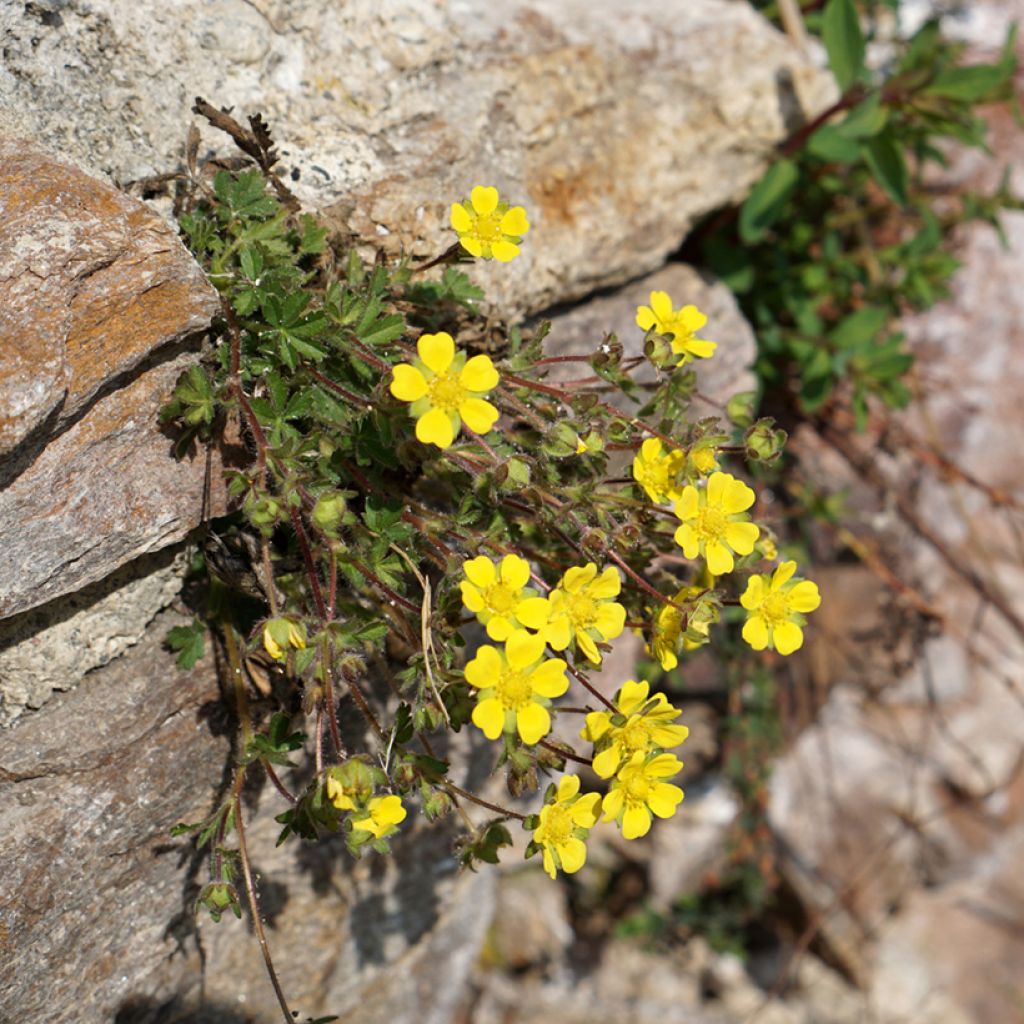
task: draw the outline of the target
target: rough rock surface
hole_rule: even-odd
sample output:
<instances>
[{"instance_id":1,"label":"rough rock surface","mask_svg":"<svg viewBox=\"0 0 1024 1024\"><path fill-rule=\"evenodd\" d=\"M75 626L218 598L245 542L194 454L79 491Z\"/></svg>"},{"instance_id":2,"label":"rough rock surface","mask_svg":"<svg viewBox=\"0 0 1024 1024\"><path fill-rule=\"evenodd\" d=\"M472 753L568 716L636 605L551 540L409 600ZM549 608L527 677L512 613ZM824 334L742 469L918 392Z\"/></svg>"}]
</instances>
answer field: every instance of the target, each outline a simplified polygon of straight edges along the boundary
<instances>
[{"instance_id":1,"label":"rough rock surface","mask_svg":"<svg viewBox=\"0 0 1024 1024\"><path fill-rule=\"evenodd\" d=\"M171 229L141 203L66 164L52 160L30 147L8 140L0 144L0 331L5 339L0 355L0 536L5 550L5 571L0 581L0 618L13 615L98 580L129 560L177 541L199 521L206 465L202 457L176 463L170 456L173 439L161 432L156 416L179 375L195 358L202 332L218 307L218 298ZM224 509L219 459L213 465L211 509Z\"/></svg>"},{"instance_id":2,"label":"rough rock surface","mask_svg":"<svg viewBox=\"0 0 1024 1024\"><path fill-rule=\"evenodd\" d=\"M473 0L361 0L344 3L227 0L48 2L0 8L5 55L0 88L0 127L22 132L95 170L125 182L178 167L195 94L246 115L262 110L276 129L288 182L310 206L328 209L338 227L394 249L433 254L450 244L447 205L479 182L493 183L528 208L533 225L524 254L512 265L481 273L502 309L536 310L656 268L680 243L696 216L742 197L766 166L774 144L831 98L831 79L812 68L749 5L721 0L689 0L668 12L660 0L507 0L499 5ZM226 152L226 139L206 133L204 143Z\"/></svg>"}]
</instances>

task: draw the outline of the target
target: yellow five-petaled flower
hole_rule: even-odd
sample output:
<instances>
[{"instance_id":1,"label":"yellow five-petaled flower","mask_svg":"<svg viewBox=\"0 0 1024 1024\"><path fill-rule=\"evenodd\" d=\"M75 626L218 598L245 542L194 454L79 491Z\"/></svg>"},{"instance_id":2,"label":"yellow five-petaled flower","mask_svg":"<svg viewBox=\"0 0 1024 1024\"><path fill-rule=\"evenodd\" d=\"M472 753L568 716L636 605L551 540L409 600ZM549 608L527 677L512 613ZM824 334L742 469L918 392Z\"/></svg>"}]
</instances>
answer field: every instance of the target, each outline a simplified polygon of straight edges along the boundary
<instances>
[{"instance_id":1,"label":"yellow five-petaled flower","mask_svg":"<svg viewBox=\"0 0 1024 1024\"><path fill-rule=\"evenodd\" d=\"M683 765L673 754L650 755L638 750L619 771L603 801L604 821L617 821L625 839L639 838L650 830L652 813L661 818L671 818L684 797L683 789L664 781L680 772Z\"/></svg>"},{"instance_id":2,"label":"yellow five-petaled flower","mask_svg":"<svg viewBox=\"0 0 1024 1024\"><path fill-rule=\"evenodd\" d=\"M473 256L486 259L494 258L500 262L507 262L515 258L520 252L519 247L530 226L525 211L521 206L511 207L500 199L498 190L493 187L477 186L472 189L469 200L452 204L450 214L451 225L458 235L462 247Z\"/></svg>"},{"instance_id":3,"label":"yellow five-petaled flower","mask_svg":"<svg viewBox=\"0 0 1024 1024\"><path fill-rule=\"evenodd\" d=\"M675 540L683 550L685 556L692 559L702 555L706 558L708 571L716 577L730 572L734 569L734 554L745 555L752 551L759 535L759 528L749 521L746 512L755 502L754 490L728 473L716 472L710 476L705 489L699 490L692 485L686 486L675 506L675 513L682 522L675 532Z\"/></svg>"},{"instance_id":4,"label":"yellow five-petaled flower","mask_svg":"<svg viewBox=\"0 0 1024 1024\"><path fill-rule=\"evenodd\" d=\"M468 359L466 352L457 352L451 335L445 332L421 335L417 343L418 358L410 364L404 363L393 366L390 392L399 400L411 403L410 414L416 418L416 437L420 442L444 449L451 445L463 422L474 432L484 435L492 428L499 415L498 410L482 396L498 385L499 376L488 355L478 355Z\"/></svg>"},{"instance_id":5,"label":"yellow five-petaled flower","mask_svg":"<svg viewBox=\"0 0 1024 1024\"><path fill-rule=\"evenodd\" d=\"M674 310L670 295L662 291L652 291L650 295L650 306L641 306L637 308L636 323L645 332L654 326L658 333L671 336L672 351L682 356L678 365L682 365L694 358L709 358L717 348L717 343L695 337L697 332L707 324L707 317L691 304Z\"/></svg>"},{"instance_id":6,"label":"yellow five-petaled flower","mask_svg":"<svg viewBox=\"0 0 1024 1024\"><path fill-rule=\"evenodd\" d=\"M464 604L486 628L488 635L495 641L505 641L514 629L523 627L538 630L547 622L549 607L547 599L537 596L535 591L527 587L530 577L530 564L516 554L507 554L497 568L491 559L481 555L462 564L466 579L459 583Z\"/></svg>"},{"instance_id":7,"label":"yellow five-petaled flower","mask_svg":"<svg viewBox=\"0 0 1024 1024\"><path fill-rule=\"evenodd\" d=\"M549 596L549 618L540 635L556 650L565 650L573 639L588 660L598 665L602 659L595 641L605 642L619 636L624 628L626 616L625 608L613 600L621 591L621 580L616 569L609 566L598 576L596 563L589 563L585 566L569 568Z\"/></svg>"},{"instance_id":8,"label":"yellow five-petaled flower","mask_svg":"<svg viewBox=\"0 0 1024 1024\"><path fill-rule=\"evenodd\" d=\"M574 873L582 867L586 859L585 840L588 832L596 823L599 812L600 795L596 793L579 794L580 780L577 775L567 775L560 780L552 802L544 804L539 813L539 823L534 832L534 842L542 848L544 869L553 880L559 867L567 873Z\"/></svg>"},{"instance_id":9,"label":"yellow five-petaled flower","mask_svg":"<svg viewBox=\"0 0 1024 1024\"><path fill-rule=\"evenodd\" d=\"M465 666L466 682L480 691L477 704L472 714L472 721L490 739L496 739L504 732L517 733L525 744L534 745L551 730L551 719L548 709L550 699L563 695L568 688L565 660L543 658L546 643L542 637L518 629L511 632L502 652L490 645L481 646L474 659Z\"/></svg>"},{"instance_id":10,"label":"yellow five-petaled flower","mask_svg":"<svg viewBox=\"0 0 1024 1024\"><path fill-rule=\"evenodd\" d=\"M354 818L352 822L353 830L369 832L377 839L385 838L397 830L397 825L405 819L407 814L398 795L388 795L381 797L374 797L368 803L365 817Z\"/></svg>"},{"instance_id":11,"label":"yellow five-petaled flower","mask_svg":"<svg viewBox=\"0 0 1024 1024\"><path fill-rule=\"evenodd\" d=\"M742 632L743 637L755 651L770 647L785 656L802 647L804 615L818 608L821 600L817 585L811 581L793 577L797 567L796 561L787 561L780 564L770 577L768 573L751 576L740 603L747 611L748 617Z\"/></svg>"}]
</instances>

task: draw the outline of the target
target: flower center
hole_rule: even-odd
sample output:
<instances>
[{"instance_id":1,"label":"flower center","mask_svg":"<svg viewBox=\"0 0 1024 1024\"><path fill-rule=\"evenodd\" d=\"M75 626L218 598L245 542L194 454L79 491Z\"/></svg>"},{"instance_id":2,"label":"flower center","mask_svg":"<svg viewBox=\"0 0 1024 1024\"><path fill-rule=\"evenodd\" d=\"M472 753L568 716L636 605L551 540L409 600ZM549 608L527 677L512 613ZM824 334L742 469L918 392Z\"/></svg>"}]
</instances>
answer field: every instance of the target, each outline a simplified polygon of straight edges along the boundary
<instances>
[{"instance_id":1,"label":"flower center","mask_svg":"<svg viewBox=\"0 0 1024 1024\"><path fill-rule=\"evenodd\" d=\"M789 613L788 601L785 594L778 592L768 594L757 612L769 628L774 628L780 625L788 619Z\"/></svg>"},{"instance_id":2,"label":"flower center","mask_svg":"<svg viewBox=\"0 0 1024 1024\"><path fill-rule=\"evenodd\" d=\"M502 705L507 710L518 711L530 703L533 696L532 689L524 672L512 671L507 671L500 678L495 688L496 694Z\"/></svg>"},{"instance_id":3,"label":"flower center","mask_svg":"<svg viewBox=\"0 0 1024 1024\"><path fill-rule=\"evenodd\" d=\"M596 604L592 599L582 594L567 594L566 599L567 613L574 628L585 629L591 625L596 617Z\"/></svg>"},{"instance_id":4,"label":"flower center","mask_svg":"<svg viewBox=\"0 0 1024 1024\"><path fill-rule=\"evenodd\" d=\"M641 716L635 716L623 727L620 738L620 742L630 753L640 750L646 749L649 744L649 732L648 725Z\"/></svg>"},{"instance_id":5,"label":"flower center","mask_svg":"<svg viewBox=\"0 0 1024 1024\"><path fill-rule=\"evenodd\" d=\"M629 774L628 778L623 780L624 799L627 804L634 805L646 805L650 787L648 780L641 772L634 772ZM622 779L625 773L621 773L619 778Z\"/></svg>"},{"instance_id":6,"label":"flower center","mask_svg":"<svg viewBox=\"0 0 1024 1024\"><path fill-rule=\"evenodd\" d=\"M727 517L720 509L709 506L699 511L696 527L697 533L706 541L719 539L725 531L727 524Z\"/></svg>"},{"instance_id":7,"label":"flower center","mask_svg":"<svg viewBox=\"0 0 1024 1024\"><path fill-rule=\"evenodd\" d=\"M551 805L546 808L542 825L536 830L535 837L537 842L557 846L564 844L572 837L573 827L571 807L567 806Z\"/></svg>"},{"instance_id":8,"label":"flower center","mask_svg":"<svg viewBox=\"0 0 1024 1024\"><path fill-rule=\"evenodd\" d=\"M435 377L428 385L429 394L432 406L447 412L456 412L465 399L466 391L453 375L447 372Z\"/></svg>"},{"instance_id":9,"label":"flower center","mask_svg":"<svg viewBox=\"0 0 1024 1024\"><path fill-rule=\"evenodd\" d=\"M484 599L490 609L497 614L504 614L510 612L516 604L516 594L502 583L495 583L488 587L484 594Z\"/></svg>"},{"instance_id":10,"label":"flower center","mask_svg":"<svg viewBox=\"0 0 1024 1024\"><path fill-rule=\"evenodd\" d=\"M483 216L478 216L473 231L479 241L483 243L493 243L499 241L503 237L500 228L501 217L496 212Z\"/></svg>"}]
</instances>

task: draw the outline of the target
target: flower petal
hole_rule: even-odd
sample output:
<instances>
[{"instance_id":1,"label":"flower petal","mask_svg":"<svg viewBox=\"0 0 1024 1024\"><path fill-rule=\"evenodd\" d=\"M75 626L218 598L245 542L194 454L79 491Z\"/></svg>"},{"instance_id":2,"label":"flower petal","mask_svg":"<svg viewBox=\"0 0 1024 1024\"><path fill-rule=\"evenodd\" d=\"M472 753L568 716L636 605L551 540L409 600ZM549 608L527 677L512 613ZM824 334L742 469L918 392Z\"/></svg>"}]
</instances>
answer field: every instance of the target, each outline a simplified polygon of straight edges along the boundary
<instances>
[{"instance_id":1,"label":"flower petal","mask_svg":"<svg viewBox=\"0 0 1024 1024\"><path fill-rule=\"evenodd\" d=\"M705 553L708 570L715 576L727 574L733 570L735 562L733 556L726 546L717 540L707 542Z\"/></svg>"},{"instance_id":2,"label":"flower petal","mask_svg":"<svg viewBox=\"0 0 1024 1024\"><path fill-rule=\"evenodd\" d=\"M530 702L526 706L519 709L516 714L516 720L518 732L523 742L529 745L534 745L550 731L551 725L550 716L546 708L534 702Z\"/></svg>"},{"instance_id":3,"label":"flower petal","mask_svg":"<svg viewBox=\"0 0 1024 1024\"><path fill-rule=\"evenodd\" d=\"M637 807L627 807L623 817L622 830L623 838L628 839L639 838L647 834L651 826L651 816L645 805Z\"/></svg>"},{"instance_id":4,"label":"flower petal","mask_svg":"<svg viewBox=\"0 0 1024 1024\"><path fill-rule=\"evenodd\" d=\"M587 589L587 596L593 600L603 600L617 596L621 590L621 578L617 569L613 566L609 566L593 581Z\"/></svg>"},{"instance_id":5,"label":"flower petal","mask_svg":"<svg viewBox=\"0 0 1024 1024\"><path fill-rule=\"evenodd\" d=\"M557 875L557 869L553 854L547 846L543 847L543 864L545 872L554 880Z\"/></svg>"},{"instance_id":6,"label":"flower petal","mask_svg":"<svg viewBox=\"0 0 1024 1024\"><path fill-rule=\"evenodd\" d=\"M530 570L529 563L518 555L508 554L502 560L500 567L500 576L503 583L511 589L518 590L526 586L530 578Z\"/></svg>"},{"instance_id":7,"label":"flower petal","mask_svg":"<svg viewBox=\"0 0 1024 1024\"><path fill-rule=\"evenodd\" d=\"M771 579L770 590L777 590L792 578L796 571L797 565L796 561L790 560L781 563L775 570Z\"/></svg>"},{"instance_id":8,"label":"flower petal","mask_svg":"<svg viewBox=\"0 0 1024 1024\"><path fill-rule=\"evenodd\" d=\"M683 490L678 501L676 502L674 512L679 519L686 522L696 518L699 508L699 495L697 489L692 485L687 485ZM695 557L689 555L686 557Z\"/></svg>"},{"instance_id":9,"label":"flower petal","mask_svg":"<svg viewBox=\"0 0 1024 1024\"><path fill-rule=\"evenodd\" d=\"M622 808L624 800L624 796L621 788L616 788L611 790L603 799L602 803L603 819L606 822L615 820L618 816Z\"/></svg>"},{"instance_id":10,"label":"flower petal","mask_svg":"<svg viewBox=\"0 0 1024 1024\"><path fill-rule=\"evenodd\" d=\"M580 780L578 776L574 774L570 774L562 777L557 786L557 802L564 802L577 794L580 788Z\"/></svg>"},{"instance_id":11,"label":"flower petal","mask_svg":"<svg viewBox=\"0 0 1024 1024\"><path fill-rule=\"evenodd\" d=\"M641 306L637 308L635 322L642 330L646 331L655 325L656 321L656 317L652 309L646 306Z\"/></svg>"},{"instance_id":12,"label":"flower petal","mask_svg":"<svg viewBox=\"0 0 1024 1024\"><path fill-rule=\"evenodd\" d=\"M750 645L753 650L758 651L764 650L767 646L769 637L766 622L760 615L754 615L747 620L742 629L742 638Z\"/></svg>"},{"instance_id":13,"label":"flower petal","mask_svg":"<svg viewBox=\"0 0 1024 1024\"><path fill-rule=\"evenodd\" d=\"M606 779L611 778L616 772L621 761L621 749L618 743L614 743L609 747L594 756L592 767L593 771L601 778Z\"/></svg>"},{"instance_id":14,"label":"flower petal","mask_svg":"<svg viewBox=\"0 0 1024 1024\"><path fill-rule=\"evenodd\" d=\"M759 535L759 527L752 523L739 522L728 524L725 529L725 539L729 546L738 554L745 555L752 552Z\"/></svg>"},{"instance_id":15,"label":"flower petal","mask_svg":"<svg viewBox=\"0 0 1024 1024\"><path fill-rule=\"evenodd\" d=\"M489 645L483 645L478 650L474 659L467 663L464 672L467 683L479 689L488 689L495 686L502 673L503 667L502 659L497 649Z\"/></svg>"},{"instance_id":16,"label":"flower petal","mask_svg":"<svg viewBox=\"0 0 1024 1024\"><path fill-rule=\"evenodd\" d=\"M443 374L451 365L455 352L454 342L452 336L446 332L439 332L434 334L422 334L417 343L417 350L422 361L428 368L436 374Z\"/></svg>"},{"instance_id":17,"label":"flower petal","mask_svg":"<svg viewBox=\"0 0 1024 1024\"><path fill-rule=\"evenodd\" d=\"M581 796L572 809L572 820L577 826L585 828L592 828L596 823L599 812L600 796L596 793L588 793Z\"/></svg>"},{"instance_id":18,"label":"flower petal","mask_svg":"<svg viewBox=\"0 0 1024 1024\"><path fill-rule=\"evenodd\" d=\"M540 630L548 621L550 610L550 604L547 598L535 597L525 599L519 602L515 609L515 616L520 624L534 630Z\"/></svg>"},{"instance_id":19,"label":"flower petal","mask_svg":"<svg viewBox=\"0 0 1024 1024\"><path fill-rule=\"evenodd\" d=\"M408 364L398 364L392 368L392 380L390 386L390 391L392 395L402 401L413 402L423 397L428 392L428 385L421 372L413 366Z\"/></svg>"},{"instance_id":20,"label":"flower petal","mask_svg":"<svg viewBox=\"0 0 1024 1024\"><path fill-rule=\"evenodd\" d=\"M500 642L506 641L515 629L515 625L508 617L501 615L494 615L486 621L486 630L489 637L494 640Z\"/></svg>"},{"instance_id":21,"label":"flower petal","mask_svg":"<svg viewBox=\"0 0 1024 1024\"><path fill-rule=\"evenodd\" d=\"M733 514L745 511L753 505L756 496L753 490L741 480L730 477L722 498L723 510L728 514Z\"/></svg>"},{"instance_id":22,"label":"flower petal","mask_svg":"<svg viewBox=\"0 0 1024 1024\"><path fill-rule=\"evenodd\" d=\"M628 680L623 683L615 700L615 704L623 714L628 716L639 710L642 705L648 701L650 689L649 683L645 681Z\"/></svg>"},{"instance_id":23,"label":"flower petal","mask_svg":"<svg viewBox=\"0 0 1024 1024\"><path fill-rule=\"evenodd\" d=\"M681 547L686 558L693 559L699 556L699 541L696 533L692 526L684 523L678 527L674 534L675 542Z\"/></svg>"},{"instance_id":24,"label":"flower petal","mask_svg":"<svg viewBox=\"0 0 1024 1024\"><path fill-rule=\"evenodd\" d=\"M746 589L739 599L742 607L748 610L753 610L758 608L762 604L766 594L766 587L763 575L755 575L749 578Z\"/></svg>"},{"instance_id":25,"label":"flower petal","mask_svg":"<svg viewBox=\"0 0 1024 1024\"><path fill-rule=\"evenodd\" d=\"M571 836L567 840L557 845L556 849L561 862L562 869L568 874L574 873L582 867L586 859L586 844L578 838Z\"/></svg>"},{"instance_id":26,"label":"flower petal","mask_svg":"<svg viewBox=\"0 0 1024 1024\"><path fill-rule=\"evenodd\" d=\"M599 605L593 626L602 636L603 640L611 640L617 637L623 632L626 616L625 608L620 604L611 602Z\"/></svg>"},{"instance_id":27,"label":"flower petal","mask_svg":"<svg viewBox=\"0 0 1024 1024\"><path fill-rule=\"evenodd\" d=\"M609 712L589 712L585 718L585 724L580 733L581 738L594 743L611 728Z\"/></svg>"},{"instance_id":28,"label":"flower petal","mask_svg":"<svg viewBox=\"0 0 1024 1024\"><path fill-rule=\"evenodd\" d=\"M552 615L551 619L543 628L540 634L551 647L557 651L565 650L570 644L572 637L572 632L567 614L563 614L556 616Z\"/></svg>"},{"instance_id":29,"label":"flower petal","mask_svg":"<svg viewBox=\"0 0 1024 1024\"><path fill-rule=\"evenodd\" d=\"M658 783L649 790L647 801L648 806L652 812L660 818L670 818L675 814L679 804L684 799L684 791L677 786L667 783Z\"/></svg>"},{"instance_id":30,"label":"flower petal","mask_svg":"<svg viewBox=\"0 0 1024 1024\"><path fill-rule=\"evenodd\" d=\"M570 593L579 593L583 587L592 581L596 577L597 568L595 563L591 562L582 567L572 567L565 572L560 585L562 589Z\"/></svg>"},{"instance_id":31,"label":"flower petal","mask_svg":"<svg viewBox=\"0 0 1024 1024\"><path fill-rule=\"evenodd\" d=\"M817 584L808 580L803 580L795 585L787 595L789 606L798 613L805 613L812 612L820 606L821 600Z\"/></svg>"},{"instance_id":32,"label":"flower petal","mask_svg":"<svg viewBox=\"0 0 1024 1024\"><path fill-rule=\"evenodd\" d=\"M799 649L803 643L803 632L799 626L791 622L785 622L775 627L772 633L772 639L776 650L783 655L788 655Z\"/></svg>"},{"instance_id":33,"label":"flower petal","mask_svg":"<svg viewBox=\"0 0 1024 1024\"><path fill-rule=\"evenodd\" d=\"M677 352L681 350L697 358L709 358L713 355L717 348L717 343L703 339L691 338L687 338L678 349L677 343L673 343L673 350Z\"/></svg>"},{"instance_id":34,"label":"flower petal","mask_svg":"<svg viewBox=\"0 0 1024 1024\"><path fill-rule=\"evenodd\" d=\"M475 186L471 192L471 202L474 209L479 216L487 216L495 210L499 201L499 193L496 187Z\"/></svg>"},{"instance_id":35,"label":"flower petal","mask_svg":"<svg viewBox=\"0 0 1024 1024\"><path fill-rule=\"evenodd\" d=\"M672 301L668 293L661 291L654 291L650 293L650 302L651 308L658 319L662 321L671 320L674 312Z\"/></svg>"},{"instance_id":36,"label":"flower petal","mask_svg":"<svg viewBox=\"0 0 1024 1024\"><path fill-rule=\"evenodd\" d=\"M484 589L492 585L497 580L497 572L494 564L490 558L481 555L463 563L463 571L466 577L479 588Z\"/></svg>"},{"instance_id":37,"label":"flower petal","mask_svg":"<svg viewBox=\"0 0 1024 1024\"><path fill-rule=\"evenodd\" d=\"M541 664L528 675L527 680L534 693L546 698L553 698L561 696L568 690L568 680L565 674L566 670L566 662L561 659L548 659Z\"/></svg>"},{"instance_id":38,"label":"flower petal","mask_svg":"<svg viewBox=\"0 0 1024 1024\"><path fill-rule=\"evenodd\" d=\"M417 420L415 433L418 440L425 444L433 444L442 449L449 447L454 439L455 433L449 416L444 410L433 408Z\"/></svg>"},{"instance_id":39,"label":"flower petal","mask_svg":"<svg viewBox=\"0 0 1024 1024\"><path fill-rule=\"evenodd\" d=\"M647 777L662 779L674 776L683 769L683 762L673 754L664 753L656 756L649 761L644 768L644 772ZM634 753L632 761L642 762L644 756L641 751L640 759Z\"/></svg>"},{"instance_id":40,"label":"flower petal","mask_svg":"<svg viewBox=\"0 0 1024 1024\"><path fill-rule=\"evenodd\" d=\"M473 225L473 221L470 215L461 203L452 203L450 213L450 223L452 228L459 233L464 233L470 231Z\"/></svg>"},{"instance_id":41,"label":"flower petal","mask_svg":"<svg viewBox=\"0 0 1024 1024\"><path fill-rule=\"evenodd\" d=\"M475 398L469 398L459 404L459 413L469 429L478 434L485 434L491 430L498 418L499 412L491 403L483 399Z\"/></svg>"},{"instance_id":42,"label":"flower petal","mask_svg":"<svg viewBox=\"0 0 1024 1024\"><path fill-rule=\"evenodd\" d=\"M472 713L472 720L475 725L480 728L488 739L495 740L500 736L504 728L505 720L505 710L499 700L495 698L488 698L478 702Z\"/></svg>"},{"instance_id":43,"label":"flower petal","mask_svg":"<svg viewBox=\"0 0 1024 1024\"><path fill-rule=\"evenodd\" d=\"M475 614L483 610L485 606L484 599L479 590L473 583L468 580L460 581L460 588L464 606L471 612Z\"/></svg>"},{"instance_id":44,"label":"flower petal","mask_svg":"<svg viewBox=\"0 0 1024 1024\"><path fill-rule=\"evenodd\" d=\"M462 235L460 238L460 243L465 250L475 257L480 258L483 254L483 247L479 240L471 235Z\"/></svg>"},{"instance_id":45,"label":"flower petal","mask_svg":"<svg viewBox=\"0 0 1024 1024\"><path fill-rule=\"evenodd\" d=\"M721 506L726 490L728 482L734 479L730 474L719 472L713 474L709 477L706 489L707 506Z\"/></svg>"},{"instance_id":46,"label":"flower petal","mask_svg":"<svg viewBox=\"0 0 1024 1024\"><path fill-rule=\"evenodd\" d=\"M577 644L580 650L589 661L596 665L601 663L601 655L594 641L587 633L582 630L577 629L575 635Z\"/></svg>"},{"instance_id":47,"label":"flower petal","mask_svg":"<svg viewBox=\"0 0 1024 1024\"><path fill-rule=\"evenodd\" d=\"M530 227L524 207L516 206L509 209L502 218L499 229L504 235L523 236L529 231Z\"/></svg>"},{"instance_id":48,"label":"flower petal","mask_svg":"<svg viewBox=\"0 0 1024 1024\"><path fill-rule=\"evenodd\" d=\"M545 643L544 639L537 635L529 633L525 630L516 629L506 642L505 650L506 660L512 669L521 670L529 667L539 660L543 654Z\"/></svg>"},{"instance_id":49,"label":"flower petal","mask_svg":"<svg viewBox=\"0 0 1024 1024\"><path fill-rule=\"evenodd\" d=\"M694 332L704 327L707 323L707 316L699 311L697 307L691 304L687 304L679 312L678 320L687 331Z\"/></svg>"},{"instance_id":50,"label":"flower petal","mask_svg":"<svg viewBox=\"0 0 1024 1024\"><path fill-rule=\"evenodd\" d=\"M471 392L484 393L494 388L499 383L499 375L490 358L486 355L481 354L470 358L465 365L459 375L459 381L460 385Z\"/></svg>"},{"instance_id":51,"label":"flower petal","mask_svg":"<svg viewBox=\"0 0 1024 1024\"><path fill-rule=\"evenodd\" d=\"M502 239L491 244L492 256L500 262L508 262L514 259L520 252L519 246L506 240Z\"/></svg>"}]
</instances>

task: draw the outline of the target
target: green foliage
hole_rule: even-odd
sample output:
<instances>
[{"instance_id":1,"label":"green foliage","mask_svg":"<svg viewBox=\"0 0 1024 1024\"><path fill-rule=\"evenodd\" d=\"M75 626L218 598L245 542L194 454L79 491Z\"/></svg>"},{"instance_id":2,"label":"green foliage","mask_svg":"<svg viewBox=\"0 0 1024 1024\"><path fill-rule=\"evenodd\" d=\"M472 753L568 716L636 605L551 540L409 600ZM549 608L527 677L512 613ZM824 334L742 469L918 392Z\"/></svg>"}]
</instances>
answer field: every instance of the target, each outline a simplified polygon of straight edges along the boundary
<instances>
[{"instance_id":1,"label":"green foliage","mask_svg":"<svg viewBox=\"0 0 1024 1024\"><path fill-rule=\"evenodd\" d=\"M760 350L757 371L773 405L794 406L797 413L816 414L835 401L851 408L861 426L866 422L871 397L895 408L905 405L911 395L903 379L913 364L896 324L905 311L927 308L948 294L949 280L959 264L952 252L953 230L967 220L984 220L999 229L1000 212L1021 207L1005 182L991 195L946 196L928 185L929 168L945 164L945 147L952 141L983 148L986 130L978 106L1011 97L1015 64L1012 33L1000 58L991 64L962 65L962 47L942 37L938 22L928 22L910 40L896 44L896 55L883 74L865 66L866 41L875 33L874 16L882 5L831 0L805 14L808 30L819 33L842 96L829 113L782 145L780 157L748 196L734 223L711 222L699 241L701 257L735 293L757 332ZM775 3L758 4L772 17L778 14Z\"/></svg>"},{"instance_id":2,"label":"green foliage","mask_svg":"<svg viewBox=\"0 0 1024 1024\"><path fill-rule=\"evenodd\" d=\"M170 650L179 652L175 665L184 670L190 670L203 655L206 624L197 618L190 625L173 627L168 632L164 642Z\"/></svg>"}]
</instances>

